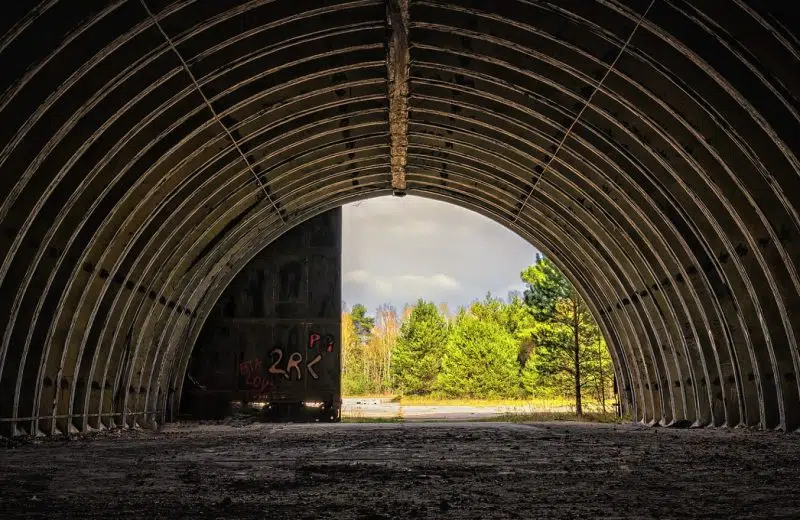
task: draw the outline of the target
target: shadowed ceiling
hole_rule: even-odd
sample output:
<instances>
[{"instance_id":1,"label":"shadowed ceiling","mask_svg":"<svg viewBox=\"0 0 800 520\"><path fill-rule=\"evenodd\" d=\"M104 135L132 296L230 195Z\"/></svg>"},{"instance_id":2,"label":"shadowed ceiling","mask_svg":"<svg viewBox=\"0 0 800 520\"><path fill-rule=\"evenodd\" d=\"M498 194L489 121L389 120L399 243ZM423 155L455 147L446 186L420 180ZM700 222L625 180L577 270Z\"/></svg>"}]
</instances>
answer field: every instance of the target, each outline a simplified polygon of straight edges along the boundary
<instances>
[{"instance_id":1,"label":"shadowed ceiling","mask_svg":"<svg viewBox=\"0 0 800 520\"><path fill-rule=\"evenodd\" d=\"M623 397L635 419L646 423L745 426L796 429L799 425L800 256L800 21L783 2L648 0L408 0L195 0L47 0L6 2L0 19L0 428L5 433L46 433L161 422L174 414L188 356L208 312L232 278L254 254L290 227L327 209L364 198L407 193L449 202L481 213L510 228L552 257L587 298L610 344Z\"/></svg>"}]
</instances>

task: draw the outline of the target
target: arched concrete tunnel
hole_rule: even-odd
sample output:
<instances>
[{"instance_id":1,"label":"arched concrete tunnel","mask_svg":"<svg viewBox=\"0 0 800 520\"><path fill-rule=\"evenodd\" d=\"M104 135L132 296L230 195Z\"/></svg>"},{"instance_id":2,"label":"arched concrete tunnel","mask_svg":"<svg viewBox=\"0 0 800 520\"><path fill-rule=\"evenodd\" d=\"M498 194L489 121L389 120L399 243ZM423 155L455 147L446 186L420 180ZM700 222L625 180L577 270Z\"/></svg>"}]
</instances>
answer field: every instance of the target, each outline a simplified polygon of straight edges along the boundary
<instances>
[{"instance_id":1,"label":"arched concrete tunnel","mask_svg":"<svg viewBox=\"0 0 800 520\"><path fill-rule=\"evenodd\" d=\"M552 257L587 299L608 340L625 403L636 421L793 430L800 426L800 276L800 22L787 2L655 0L538 1L420 0L243 0L219 2L183 0L45 0L5 2L0 19L0 259L0 426L4 434L64 432L115 425L148 425L170 420L179 400L186 363L206 316L232 278L260 250L291 227L330 208L369 197L407 193L441 200L474 210L508 227Z\"/></svg>"}]
</instances>

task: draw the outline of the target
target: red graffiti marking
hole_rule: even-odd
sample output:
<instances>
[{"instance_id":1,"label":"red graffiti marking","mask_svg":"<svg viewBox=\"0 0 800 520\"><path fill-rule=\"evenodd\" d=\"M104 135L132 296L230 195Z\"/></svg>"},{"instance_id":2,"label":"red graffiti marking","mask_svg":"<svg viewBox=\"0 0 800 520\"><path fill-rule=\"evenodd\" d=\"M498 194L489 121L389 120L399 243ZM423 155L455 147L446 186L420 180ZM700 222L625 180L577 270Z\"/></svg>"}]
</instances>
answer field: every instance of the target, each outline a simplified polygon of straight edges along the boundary
<instances>
[{"instance_id":1,"label":"red graffiti marking","mask_svg":"<svg viewBox=\"0 0 800 520\"><path fill-rule=\"evenodd\" d=\"M313 332L309 334L309 349L313 349L314 347L319 345L321 351L333 352L335 343L332 335L327 334L323 337L318 333Z\"/></svg>"},{"instance_id":2,"label":"red graffiti marking","mask_svg":"<svg viewBox=\"0 0 800 520\"><path fill-rule=\"evenodd\" d=\"M247 377L259 370L262 366L262 362L260 358L257 358L240 363L239 368L241 374Z\"/></svg>"},{"instance_id":3,"label":"red graffiti marking","mask_svg":"<svg viewBox=\"0 0 800 520\"><path fill-rule=\"evenodd\" d=\"M262 368L262 361L259 357L253 359L240 363L239 368L240 374L245 377L245 383L255 393L263 394L267 390L273 388L272 382L265 377L257 374Z\"/></svg>"},{"instance_id":4,"label":"red graffiti marking","mask_svg":"<svg viewBox=\"0 0 800 520\"><path fill-rule=\"evenodd\" d=\"M246 385L252 388L253 391L259 394L262 394L269 390L273 389L274 387L273 383L269 380L260 376L256 376L252 378L248 378L245 382Z\"/></svg>"}]
</instances>

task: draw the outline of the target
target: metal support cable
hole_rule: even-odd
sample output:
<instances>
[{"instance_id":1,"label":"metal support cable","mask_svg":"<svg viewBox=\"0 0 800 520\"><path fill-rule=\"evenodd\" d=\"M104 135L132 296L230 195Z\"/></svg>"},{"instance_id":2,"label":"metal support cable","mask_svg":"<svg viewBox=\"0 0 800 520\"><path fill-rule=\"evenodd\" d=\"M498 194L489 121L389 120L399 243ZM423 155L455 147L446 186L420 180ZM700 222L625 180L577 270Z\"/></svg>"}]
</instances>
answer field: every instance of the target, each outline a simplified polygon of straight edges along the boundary
<instances>
[{"instance_id":1,"label":"metal support cable","mask_svg":"<svg viewBox=\"0 0 800 520\"><path fill-rule=\"evenodd\" d=\"M275 203L270 196L265 186L241 149L240 145L234 137L232 133L222 121L211 103L202 90L197 80L184 59L175 46L172 40L163 29L158 20L151 11L144 0L139 0L147 14L164 38L171 49L180 61L185 71L191 79L195 89L202 98L216 121L223 129L231 141L247 167L264 194L267 200L271 205L281 220L283 224L287 224L285 219Z\"/></svg>"},{"instance_id":2,"label":"metal support cable","mask_svg":"<svg viewBox=\"0 0 800 520\"><path fill-rule=\"evenodd\" d=\"M600 89L607 78L614 69L618 61L623 54L630 43L641 24L646 18L656 0L651 0L650 4L642 14L626 40L614 59L609 65L605 73L593 90L569 127L553 154L548 161L541 174L537 177L513 220L514 224L518 221L529 200L535 191L540 181L548 171L559 152L560 152L575 126L582 116L584 112L591 104L593 98Z\"/></svg>"}]
</instances>

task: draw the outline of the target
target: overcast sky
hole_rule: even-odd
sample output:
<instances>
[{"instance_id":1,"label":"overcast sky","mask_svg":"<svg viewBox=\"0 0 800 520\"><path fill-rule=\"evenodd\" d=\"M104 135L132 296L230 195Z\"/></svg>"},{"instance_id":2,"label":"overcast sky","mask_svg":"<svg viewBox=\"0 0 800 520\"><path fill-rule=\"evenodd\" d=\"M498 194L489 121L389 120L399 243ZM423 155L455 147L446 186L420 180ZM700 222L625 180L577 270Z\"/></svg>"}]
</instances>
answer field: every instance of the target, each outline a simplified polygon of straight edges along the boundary
<instances>
[{"instance_id":1,"label":"overcast sky","mask_svg":"<svg viewBox=\"0 0 800 520\"><path fill-rule=\"evenodd\" d=\"M406 303L412 303L421 297L438 303L447 303L452 311L491 291L493 295L505 298L510 290L523 290L519 272L534 261L537 250L517 235L486 217L450 204L411 196L402 198L383 197L343 206L342 298L348 309L355 303L363 303L372 314L379 304L388 303L401 310Z\"/></svg>"}]
</instances>

